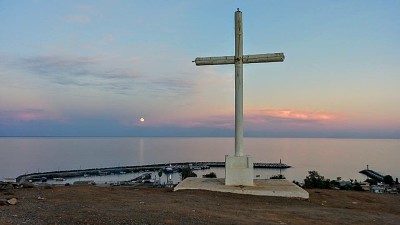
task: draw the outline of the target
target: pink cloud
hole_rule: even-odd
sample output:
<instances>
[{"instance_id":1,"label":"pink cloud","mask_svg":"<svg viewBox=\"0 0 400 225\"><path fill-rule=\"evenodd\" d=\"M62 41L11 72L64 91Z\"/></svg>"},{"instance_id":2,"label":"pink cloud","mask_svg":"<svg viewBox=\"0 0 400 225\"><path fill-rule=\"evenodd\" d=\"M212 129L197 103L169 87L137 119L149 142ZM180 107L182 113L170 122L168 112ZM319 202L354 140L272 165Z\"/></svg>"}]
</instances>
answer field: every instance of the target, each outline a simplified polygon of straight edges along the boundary
<instances>
[{"instance_id":1,"label":"pink cloud","mask_svg":"<svg viewBox=\"0 0 400 225\"><path fill-rule=\"evenodd\" d=\"M245 118L248 118L249 121L258 122L256 121L278 120L285 121L293 123L314 122L314 123L319 122L326 122L336 120L340 117L336 114L330 113L312 112L302 111L298 111L287 109L253 109L245 112Z\"/></svg>"},{"instance_id":2,"label":"pink cloud","mask_svg":"<svg viewBox=\"0 0 400 225\"><path fill-rule=\"evenodd\" d=\"M26 121L39 120L43 118L43 114L38 113L34 112L20 112L15 115L15 118L21 121Z\"/></svg>"},{"instance_id":3,"label":"pink cloud","mask_svg":"<svg viewBox=\"0 0 400 225\"><path fill-rule=\"evenodd\" d=\"M289 131L293 132L294 131L303 132L309 130L333 129L342 124L343 120L342 116L332 113L321 112L307 111L293 110L289 109L253 109L245 112L244 115L245 130L254 131Z\"/></svg>"},{"instance_id":4,"label":"pink cloud","mask_svg":"<svg viewBox=\"0 0 400 225\"><path fill-rule=\"evenodd\" d=\"M145 123L140 123L139 120L135 121L129 120L125 120L121 121L121 125L122 124L133 126L154 127L171 126L171 127L194 128L198 127L201 128L207 127L214 128L218 128L229 129L234 128L234 120L233 122L234 117L231 115L218 115L216 116L201 117L171 118L151 118L145 119Z\"/></svg>"},{"instance_id":5,"label":"pink cloud","mask_svg":"<svg viewBox=\"0 0 400 225\"><path fill-rule=\"evenodd\" d=\"M300 111L285 109L253 109L244 111L244 123L248 130L249 129L261 130L267 127L281 128L294 127L311 127L333 125L337 122L342 120L342 117L333 113ZM146 126L175 126L189 128L196 128L194 127L205 128L234 129L234 114L229 112L216 115L209 115L201 117L190 117L175 119L169 119L168 121L161 119L147 122Z\"/></svg>"},{"instance_id":6,"label":"pink cloud","mask_svg":"<svg viewBox=\"0 0 400 225\"><path fill-rule=\"evenodd\" d=\"M23 110L18 110L0 111L0 123L21 122L25 122L45 120L52 120L65 121L61 117L54 115L53 114L40 109L25 109Z\"/></svg>"}]
</instances>

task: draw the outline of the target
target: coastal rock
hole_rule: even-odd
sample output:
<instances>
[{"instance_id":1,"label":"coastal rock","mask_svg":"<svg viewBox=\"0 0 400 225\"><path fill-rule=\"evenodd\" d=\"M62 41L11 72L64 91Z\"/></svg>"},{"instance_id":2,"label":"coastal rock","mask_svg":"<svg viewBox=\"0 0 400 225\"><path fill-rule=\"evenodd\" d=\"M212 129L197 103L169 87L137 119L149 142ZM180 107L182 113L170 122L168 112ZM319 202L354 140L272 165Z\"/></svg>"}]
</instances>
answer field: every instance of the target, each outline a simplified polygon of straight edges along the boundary
<instances>
[{"instance_id":1,"label":"coastal rock","mask_svg":"<svg viewBox=\"0 0 400 225\"><path fill-rule=\"evenodd\" d=\"M17 203L17 199L15 198L10 198L12 199L8 199L7 202L8 204L12 205L16 205Z\"/></svg>"},{"instance_id":2,"label":"coastal rock","mask_svg":"<svg viewBox=\"0 0 400 225\"><path fill-rule=\"evenodd\" d=\"M34 184L30 182L24 182L21 184L23 188L33 188L34 186Z\"/></svg>"},{"instance_id":3,"label":"coastal rock","mask_svg":"<svg viewBox=\"0 0 400 225\"><path fill-rule=\"evenodd\" d=\"M96 185L96 183L92 180L87 180L85 181L76 181L72 184L75 185Z\"/></svg>"}]
</instances>

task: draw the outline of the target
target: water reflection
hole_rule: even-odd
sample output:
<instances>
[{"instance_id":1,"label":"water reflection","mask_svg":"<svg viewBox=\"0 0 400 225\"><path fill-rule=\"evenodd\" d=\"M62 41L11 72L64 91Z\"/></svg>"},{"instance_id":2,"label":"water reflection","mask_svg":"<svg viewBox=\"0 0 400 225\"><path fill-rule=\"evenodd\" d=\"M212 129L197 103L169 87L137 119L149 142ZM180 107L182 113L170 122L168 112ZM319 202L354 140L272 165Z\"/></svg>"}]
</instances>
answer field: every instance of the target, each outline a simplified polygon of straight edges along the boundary
<instances>
[{"instance_id":1,"label":"water reflection","mask_svg":"<svg viewBox=\"0 0 400 225\"><path fill-rule=\"evenodd\" d=\"M144 160L144 140L145 139L141 138L139 140L139 165L144 165L145 161Z\"/></svg>"},{"instance_id":2,"label":"water reflection","mask_svg":"<svg viewBox=\"0 0 400 225\"><path fill-rule=\"evenodd\" d=\"M108 167L145 164L193 161L224 161L224 156L234 154L234 138L0 138L0 179L4 177L15 177L21 174L48 171ZM334 179L339 176L345 179L352 179L363 180L365 176L357 173L369 164L371 169L400 178L400 167L398 163L400 146L400 140L333 139L282 139L260 138L245 138L244 143L245 153L253 157L254 162L279 162L279 160L294 167L281 171L290 180L303 180L309 170L316 170L326 178ZM224 169L216 168L209 171L196 171L200 177L204 173L214 171L218 177L224 177ZM267 170L258 173L256 169L255 174L259 173L261 178L277 175L280 171Z\"/></svg>"}]
</instances>

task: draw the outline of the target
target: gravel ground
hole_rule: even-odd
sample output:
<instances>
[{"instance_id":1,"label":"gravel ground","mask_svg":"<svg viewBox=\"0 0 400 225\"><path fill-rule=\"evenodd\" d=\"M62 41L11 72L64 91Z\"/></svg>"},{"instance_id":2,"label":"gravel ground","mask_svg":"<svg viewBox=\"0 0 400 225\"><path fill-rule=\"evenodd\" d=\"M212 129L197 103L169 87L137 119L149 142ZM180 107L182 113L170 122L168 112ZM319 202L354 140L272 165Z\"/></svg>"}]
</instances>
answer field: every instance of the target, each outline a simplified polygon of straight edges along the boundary
<instances>
[{"instance_id":1,"label":"gravel ground","mask_svg":"<svg viewBox=\"0 0 400 225\"><path fill-rule=\"evenodd\" d=\"M400 224L400 195L378 194L363 192L311 189L307 190L310 194L310 199L306 200L272 197L265 197L213 192L197 190L185 190L174 192L168 189L148 188L83 186L39 187L27 189L17 189L0 191L0 199L9 199L15 197L18 201L16 205L0 205L0 225L9 224L141 224L298 224Z\"/></svg>"}]
</instances>

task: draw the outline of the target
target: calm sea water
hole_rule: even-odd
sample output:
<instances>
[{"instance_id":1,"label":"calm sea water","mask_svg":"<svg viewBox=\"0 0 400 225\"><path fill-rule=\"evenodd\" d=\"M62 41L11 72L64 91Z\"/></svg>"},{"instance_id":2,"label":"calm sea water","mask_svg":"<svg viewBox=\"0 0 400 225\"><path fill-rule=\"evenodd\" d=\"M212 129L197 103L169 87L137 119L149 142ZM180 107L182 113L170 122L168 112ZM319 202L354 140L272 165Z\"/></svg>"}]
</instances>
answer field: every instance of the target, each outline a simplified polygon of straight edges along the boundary
<instances>
[{"instance_id":1,"label":"calm sea water","mask_svg":"<svg viewBox=\"0 0 400 225\"><path fill-rule=\"evenodd\" d=\"M11 177L16 177L22 174L36 172L77 169L107 167L161 163L193 161L224 161L225 155L234 153L234 138L228 138L85 138L49 138L0 138L0 178ZM326 178L333 179L337 178L364 180L365 176L357 173L368 165L371 169L400 178L400 139L383 140L369 139L296 139L274 138L245 138L244 143L245 154L250 154L255 162L279 162L280 159L293 167L280 171L290 180L302 181L310 170L316 170ZM266 178L272 175L279 174L279 170L264 170L255 170L256 175ZM212 169L220 177L224 177L224 169Z\"/></svg>"}]
</instances>

